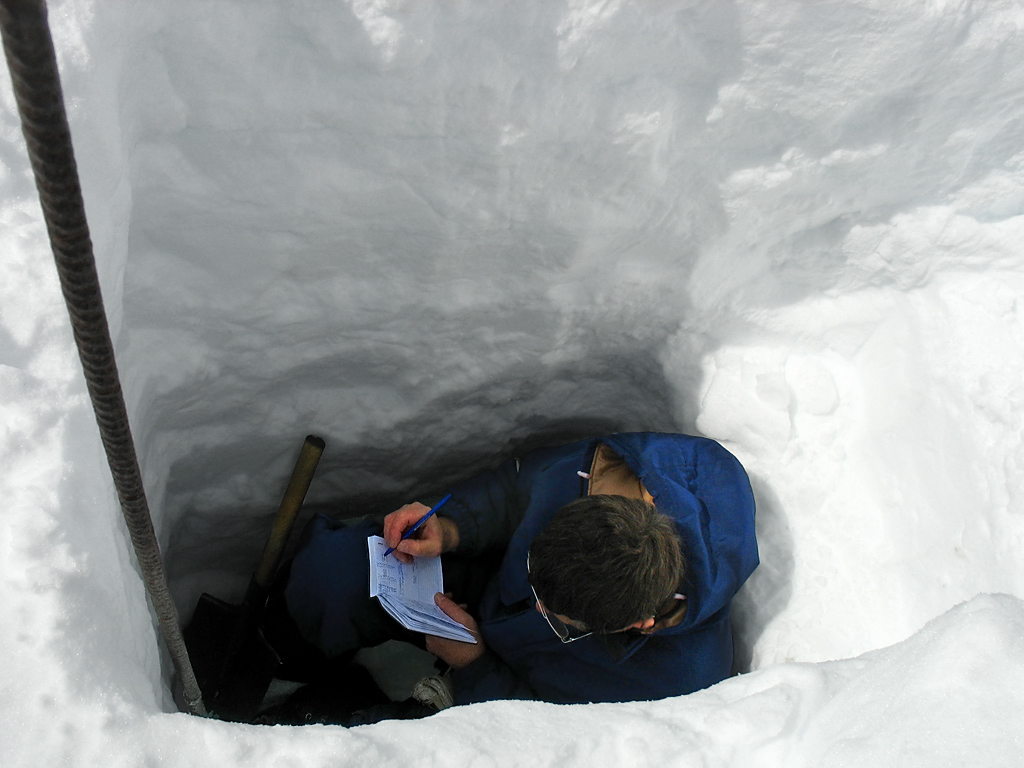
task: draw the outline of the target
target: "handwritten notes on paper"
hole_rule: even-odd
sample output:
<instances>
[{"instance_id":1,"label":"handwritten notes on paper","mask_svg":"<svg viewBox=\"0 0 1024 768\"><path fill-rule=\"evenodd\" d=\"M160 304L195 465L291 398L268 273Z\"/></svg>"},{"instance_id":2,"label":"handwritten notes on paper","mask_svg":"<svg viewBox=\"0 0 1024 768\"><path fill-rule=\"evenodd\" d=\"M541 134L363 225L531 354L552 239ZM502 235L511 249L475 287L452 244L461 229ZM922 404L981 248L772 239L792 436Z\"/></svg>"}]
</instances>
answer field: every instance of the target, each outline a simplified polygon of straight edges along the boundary
<instances>
[{"instance_id":1,"label":"handwritten notes on paper","mask_svg":"<svg viewBox=\"0 0 1024 768\"><path fill-rule=\"evenodd\" d=\"M440 557L418 557L410 564L404 564L393 556L383 557L387 547L382 536L372 536L367 539L370 565L370 597L377 597L384 609L403 626L411 630L468 643L475 643L476 639L463 626L446 615L434 602L434 595L438 592L443 592L443 581Z\"/></svg>"}]
</instances>

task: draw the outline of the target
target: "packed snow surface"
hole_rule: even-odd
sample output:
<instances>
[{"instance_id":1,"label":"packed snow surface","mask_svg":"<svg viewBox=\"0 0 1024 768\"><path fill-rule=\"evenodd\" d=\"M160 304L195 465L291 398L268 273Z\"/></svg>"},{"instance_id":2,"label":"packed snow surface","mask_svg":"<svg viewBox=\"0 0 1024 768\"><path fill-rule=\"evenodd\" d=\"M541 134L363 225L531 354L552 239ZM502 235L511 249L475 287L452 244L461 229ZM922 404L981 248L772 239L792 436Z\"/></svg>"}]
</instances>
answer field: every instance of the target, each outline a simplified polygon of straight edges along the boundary
<instances>
[{"instance_id":1,"label":"packed snow surface","mask_svg":"<svg viewBox=\"0 0 1024 768\"><path fill-rule=\"evenodd\" d=\"M646 704L569 706L500 701L364 728L239 726L175 712L169 672L116 503L66 319L6 74L0 97L0 575L0 766L534 765L1018 765L1024 762L1024 381L1024 3L956 0L431 2L384 0L319 3L154 0L126 3L52 2L50 15L104 294L151 506L179 610L186 619L201 591L236 600L251 571L303 435L320 434L328 443L309 501L372 513L434 491L531 445L620 430L678 430L718 438L744 462L755 490L762 564L735 602L737 649L745 673L692 696Z\"/></svg>"}]
</instances>

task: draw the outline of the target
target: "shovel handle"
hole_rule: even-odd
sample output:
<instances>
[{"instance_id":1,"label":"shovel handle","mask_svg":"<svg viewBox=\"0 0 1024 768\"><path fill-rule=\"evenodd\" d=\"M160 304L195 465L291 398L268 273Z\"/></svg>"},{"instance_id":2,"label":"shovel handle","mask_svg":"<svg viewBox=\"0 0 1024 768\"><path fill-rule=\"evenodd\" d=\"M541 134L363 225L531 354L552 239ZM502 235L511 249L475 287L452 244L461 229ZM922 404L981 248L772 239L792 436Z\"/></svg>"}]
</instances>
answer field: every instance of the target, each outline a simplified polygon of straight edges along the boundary
<instances>
[{"instance_id":1,"label":"shovel handle","mask_svg":"<svg viewBox=\"0 0 1024 768\"><path fill-rule=\"evenodd\" d=\"M262 587L268 587L273 579L291 531L301 507L319 461L325 447L324 441L318 437L311 435L306 437L275 519L273 528L264 550L260 563L254 574L253 580Z\"/></svg>"}]
</instances>

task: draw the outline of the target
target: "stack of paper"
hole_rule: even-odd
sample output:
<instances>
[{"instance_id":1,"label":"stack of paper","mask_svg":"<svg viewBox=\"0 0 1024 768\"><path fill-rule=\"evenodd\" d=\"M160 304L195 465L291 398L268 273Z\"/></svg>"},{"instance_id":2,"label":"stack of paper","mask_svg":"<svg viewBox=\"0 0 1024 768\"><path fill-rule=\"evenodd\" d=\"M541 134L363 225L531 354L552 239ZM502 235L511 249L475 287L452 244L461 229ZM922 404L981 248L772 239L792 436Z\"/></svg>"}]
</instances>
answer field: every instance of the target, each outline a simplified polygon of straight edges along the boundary
<instances>
[{"instance_id":1,"label":"stack of paper","mask_svg":"<svg viewBox=\"0 0 1024 768\"><path fill-rule=\"evenodd\" d=\"M476 643L475 639L466 628L443 613L434 602L434 594L443 591L443 577L440 557L418 557L410 564L404 564L393 556L383 557L387 547L383 537L371 536L368 540L370 572L370 596L378 599L387 612L408 629L463 642Z\"/></svg>"}]
</instances>

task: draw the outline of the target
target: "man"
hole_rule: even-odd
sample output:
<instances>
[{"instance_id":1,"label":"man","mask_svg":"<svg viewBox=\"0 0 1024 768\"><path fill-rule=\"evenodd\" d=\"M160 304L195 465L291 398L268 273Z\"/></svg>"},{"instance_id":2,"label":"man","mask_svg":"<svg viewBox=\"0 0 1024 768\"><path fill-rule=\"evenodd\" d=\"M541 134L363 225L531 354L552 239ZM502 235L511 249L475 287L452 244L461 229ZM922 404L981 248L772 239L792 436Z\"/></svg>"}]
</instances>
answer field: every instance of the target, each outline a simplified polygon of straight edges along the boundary
<instances>
[{"instance_id":1,"label":"man","mask_svg":"<svg viewBox=\"0 0 1024 768\"><path fill-rule=\"evenodd\" d=\"M451 665L455 704L506 698L527 698L566 703L657 699L697 691L729 676L732 661L729 601L758 563L754 527L754 502L747 477L738 461L719 444L707 439L677 434L635 433L614 435L532 452L454 487L451 500L410 539L400 538L428 509L424 504L408 504L385 518L383 536L401 560L444 554L446 588L454 588L456 601L438 594L436 604L478 638L476 645L427 636L426 648ZM323 516L313 520L293 564L284 594L287 608L304 637L332 658L393 637L416 641L368 597L366 539L371 527L339 528Z\"/></svg>"}]
</instances>

